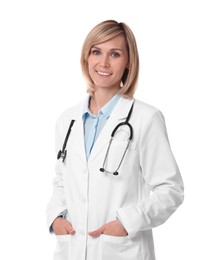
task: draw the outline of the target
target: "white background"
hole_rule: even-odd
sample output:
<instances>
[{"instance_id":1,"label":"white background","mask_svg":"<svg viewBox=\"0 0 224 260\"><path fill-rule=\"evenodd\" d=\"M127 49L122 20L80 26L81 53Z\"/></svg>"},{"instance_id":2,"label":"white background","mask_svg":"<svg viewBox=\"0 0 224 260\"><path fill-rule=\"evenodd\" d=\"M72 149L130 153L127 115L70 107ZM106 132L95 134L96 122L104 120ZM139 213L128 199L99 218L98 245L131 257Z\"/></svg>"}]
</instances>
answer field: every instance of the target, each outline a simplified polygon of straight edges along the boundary
<instances>
[{"instance_id":1,"label":"white background","mask_svg":"<svg viewBox=\"0 0 224 260\"><path fill-rule=\"evenodd\" d=\"M224 203L223 182L224 126L223 119L224 106L222 90L224 86L224 9L221 0L201 1L197 0L143 1L118 0L108 1L77 1L21 0L17 1L3 0L0 3L0 132L0 156L1 160L0 179L0 231L1 241L0 259L9 260L13 259L38 260L52 259L55 242L54 236L49 235L45 219L45 207L51 195L55 161L54 140L55 121L62 111L76 103L86 95L86 87L81 74L79 59L82 43L89 30L99 22L106 19L113 19L126 22L132 29L136 37L140 53L141 69L139 85L136 97L159 108L165 116L171 146L181 171L186 189L185 202L166 223L154 230L157 260L199 260L224 259L223 245L224 221L223 207Z\"/></svg>"}]
</instances>

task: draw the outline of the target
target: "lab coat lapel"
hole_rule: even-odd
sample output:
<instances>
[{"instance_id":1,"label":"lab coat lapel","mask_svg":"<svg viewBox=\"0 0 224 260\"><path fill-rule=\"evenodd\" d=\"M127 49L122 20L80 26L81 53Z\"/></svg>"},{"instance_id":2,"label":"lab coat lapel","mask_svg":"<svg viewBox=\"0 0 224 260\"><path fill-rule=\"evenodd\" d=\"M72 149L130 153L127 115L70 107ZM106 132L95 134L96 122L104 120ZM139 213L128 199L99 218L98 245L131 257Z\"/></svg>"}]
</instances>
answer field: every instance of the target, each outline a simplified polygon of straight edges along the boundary
<instances>
[{"instance_id":1,"label":"lab coat lapel","mask_svg":"<svg viewBox=\"0 0 224 260\"><path fill-rule=\"evenodd\" d=\"M122 97L121 97L118 102L111 114L105 125L102 130L97 139L94 145L89 158L88 161L90 163L93 161L105 145L108 145L111 137L111 134L114 129L117 125L118 124L124 121L125 121L134 99L126 99Z\"/></svg>"},{"instance_id":2,"label":"lab coat lapel","mask_svg":"<svg viewBox=\"0 0 224 260\"><path fill-rule=\"evenodd\" d=\"M85 149L84 138L83 121L82 117L80 116L77 120L77 125L76 123L77 128L75 132L75 134L76 134L78 135L74 138L78 139L76 140L77 146L75 149L79 151L76 152L78 153L82 160L86 162L86 156Z\"/></svg>"},{"instance_id":3,"label":"lab coat lapel","mask_svg":"<svg viewBox=\"0 0 224 260\"><path fill-rule=\"evenodd\" d=\"M86 157L84 139L83 121L82 117L83 109L85 102L81 102L79 105L78 110L73 114L73 118L75 121L72 129L70 138L69 142L71 145L71 149L76 157L78 154L80 158L85 162L86 162ZM74 156L73 158L75 158Z\"/></svg>"}]
</instances>

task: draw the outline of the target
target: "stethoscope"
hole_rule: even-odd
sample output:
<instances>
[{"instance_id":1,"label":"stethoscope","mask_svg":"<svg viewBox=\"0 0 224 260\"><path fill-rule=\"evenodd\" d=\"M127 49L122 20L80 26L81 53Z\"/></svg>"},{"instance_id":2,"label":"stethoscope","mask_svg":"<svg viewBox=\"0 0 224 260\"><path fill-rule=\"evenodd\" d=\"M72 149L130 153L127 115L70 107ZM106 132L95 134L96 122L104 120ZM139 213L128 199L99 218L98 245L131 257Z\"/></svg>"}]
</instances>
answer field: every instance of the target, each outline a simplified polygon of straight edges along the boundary
<instances>
[{"instance_id":1,"label":"stethoscope","mask_svg":"<svg viewBox=\"0 0 224 260\"><path fill-rule=\"evenodd\" d=\"M114 129L111 134L111 136L108 147L106 153L103 163L103 165L99 170L102 172L110 174L117 176L118 175L118 171L124 159L126 153L128 149L130 143L133 137L133 128L129 121L133 110L134 102L133 102L131 107L128 113L127 117L125 121L118 124ZM127 140L127 144L121 157L121 159L115 171L111 171L107 170L105 166L107 162L108 158L109 151L114 138L119 128L124 127L122 126L127 126L129 129L129 136ZM66 146L75 120L71 120L62 148L58 153L57 155L57 159L62 159L62 162L64 162L67 154Z\"/></svg>"}]
</instances>

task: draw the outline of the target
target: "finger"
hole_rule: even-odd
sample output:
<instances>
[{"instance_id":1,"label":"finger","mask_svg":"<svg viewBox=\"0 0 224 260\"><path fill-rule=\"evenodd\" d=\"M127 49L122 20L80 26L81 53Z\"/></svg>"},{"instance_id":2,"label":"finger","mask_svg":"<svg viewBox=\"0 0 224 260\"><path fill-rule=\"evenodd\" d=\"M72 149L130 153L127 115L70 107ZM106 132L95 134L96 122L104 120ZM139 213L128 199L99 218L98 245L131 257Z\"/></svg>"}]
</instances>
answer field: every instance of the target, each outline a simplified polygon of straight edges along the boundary
<instances>
[{"instance_id":1,"label":"finger","mask_svg":"<svg viewBox=\"0 0 224 260\"><path fill-rule=\"evenodd\" d=\"M90 232L89 233L90 236L96 237L100 236L103 232L104 231L104 227L102 227L94 231Z\"/></svg>"},{"instance_id":2,"label":"finger","mask_svg":"<svg viewBox=\"0 0 224 260\"><path fill-rule=\"evenodd\" d=\"M75 231L70 222L66 221L66 229L68 233L69 234L74 235L75 233Z\"/></svg>"},{"instance_id":3,"label":"finger","mask_svg":"<svg viewBox=\"0 0 224 260\"><path fill-rule=\"evenodd\" d=\"M74 235L75 233L75 231L72 227L71 230L70 229L69 234Z\"/></svg>"},{"instance_id":4,"label":"finger","mask_svg":"<svg viewBox=\"0 0 224 260\"><path fill-rule=\"evenodd\" d=\"M73 227L71 226L68 228L67 229L68 233L72 235L76 234L75 233L75 231Z\"/></svg>"}]
</instances>

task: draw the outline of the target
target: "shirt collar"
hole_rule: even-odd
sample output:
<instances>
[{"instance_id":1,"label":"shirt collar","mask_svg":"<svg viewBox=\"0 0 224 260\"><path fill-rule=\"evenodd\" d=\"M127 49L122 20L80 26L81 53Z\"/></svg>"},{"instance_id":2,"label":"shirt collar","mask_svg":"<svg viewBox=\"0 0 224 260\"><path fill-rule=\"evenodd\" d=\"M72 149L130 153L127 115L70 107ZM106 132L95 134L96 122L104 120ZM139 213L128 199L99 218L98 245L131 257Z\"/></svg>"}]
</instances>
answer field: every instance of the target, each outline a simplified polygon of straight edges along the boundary
<instances>
[{"instance_id":1,"label":"shirt collar","mask_svg":"<svg viewBox=\"0 0 224 260\"><path fill-rule=\"evenodd\" d=\"M107 119L111 114L113 110L121 96L120 94L116 94L102 107L98 114L98 116L93 115L89 109L89 104L90 96L88 96L84 105L83 114L83 119L85 118L87 114L92 117L97 117L103 114Z\"/></svg>"},{"instance_id":2,"label":"shirt collar","mask_svg":"<svg viewBox=\"0 0 224 260\"><path fill-rule=\"evenodd\" d=\"M89 105L90 96L87 96L86 100L85 101L82 115L83 119L84 119L87 114L91 114L91 113L88 107Z\"/></svg>"}]
</instances>

